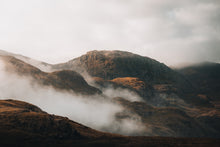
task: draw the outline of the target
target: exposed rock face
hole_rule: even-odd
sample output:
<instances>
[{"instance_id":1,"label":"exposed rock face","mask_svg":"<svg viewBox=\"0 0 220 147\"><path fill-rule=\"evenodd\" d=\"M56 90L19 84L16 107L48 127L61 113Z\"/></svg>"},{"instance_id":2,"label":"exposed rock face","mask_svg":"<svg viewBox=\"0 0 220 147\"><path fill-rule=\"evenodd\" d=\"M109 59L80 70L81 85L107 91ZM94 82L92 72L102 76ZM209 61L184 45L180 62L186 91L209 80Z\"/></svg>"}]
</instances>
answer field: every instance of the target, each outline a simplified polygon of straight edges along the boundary
<instances>
[{"instance_id":1,"label":"exposed rock face","mask_svg":"<svg viewBox=\"0 0 220 147\"><path fill-rule=\"evenodd\" d=\"M20 76L28 76L32 78L37 82L44 85L48 86L52 86L57 89L62 90L69 90L75 93L79 94L88 95L101 94L101 91L98 89L89 85L88 84L80 74L74 71L66 70L53 72L51 73L44 72L37 68L24 62L13 57L7 56L0 56L1 58L4 62L6 71L17 74Z\"/></svg>"}]
</instances>

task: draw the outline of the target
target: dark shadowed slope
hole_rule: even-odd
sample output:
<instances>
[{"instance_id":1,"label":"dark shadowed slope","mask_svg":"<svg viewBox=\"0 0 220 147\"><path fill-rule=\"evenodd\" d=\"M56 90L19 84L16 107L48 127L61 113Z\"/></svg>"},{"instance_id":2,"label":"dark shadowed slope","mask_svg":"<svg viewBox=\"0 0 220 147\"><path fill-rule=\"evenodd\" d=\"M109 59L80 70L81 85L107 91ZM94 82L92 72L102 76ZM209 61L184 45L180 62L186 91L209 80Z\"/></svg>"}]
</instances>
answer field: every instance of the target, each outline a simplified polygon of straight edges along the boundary
<instances>
[{"instance_id":1,"label":"dark shadowed slope","mask_svg":"<svg viewBox=\"0 0 220 147\"><path fill-rule=\"evenodd\" d=\"M49 141L64 140L72 140L70 139L77 140L83 139L87 140L106 136L110 137L111 135L106 133L102 133L94 130L72 121L67 118L62 117L48 114L37 107L28 103L23 102L14 100L0 100L0 143L11 144L15 145L20 143L22 144L26 142L26 141L30 144L32 144L32 141L39 144L45 139L48 143L52 143Z\"/></svg>"},{"instance_id":2,"label":"dark shadowed slope","mask_svg":"<svg viewBox=\"0 0 220 147\"><path fill-rule=\"evenodd\" d=\"M194 138L173 138L151 137L129 137L106 133L100 132L94 130L72 121L67 118L62 117L48 114L37 107L33 105L24 102L12 100L0 100L0 145L5 147L10 146L155 146L169 146L173 147L178 146L197 146L204 147L209 146L216 147L220 145L220 141L216 139Z\"/></svg>"},{"instance_id":3,"label":"dark shadowed slope","mask_svg":"<svg viewBox=\"0 0 220 147\"><path fill-rule=\"evenodd\" d=\"M203 95L204 98L209 98L213 100L216 100L220 101L220 64L216 63L212 63L206 62L207 63L203 63L187 67L178 70L178 71L185 75L194 85L199 93Z\"/></svg>"},{"instance_id":4,"label":"dark shadowed slope","mask_svg":"<svg viewBox=\"0 0 220 147\"><path fill-rule=\"evenodd\" d=\"M213 109L202 109L188 108L188 110L182 110L178 108L172 107L164 107L160 108L149 105L144 102L131 102L119 97L113 100L127 109L120 113L116 116L120 119L124 119L129 116L129 112L131 114L135 114L141 118L142 123L146 125L146 130L145 134L149 136L164 136L187 137L209 137L220 138L220 129L218 124L220 123L220 111L213 111ZM208 122L203 122L206 120Z\"/></svg>"},{"instance_id":5,"label":"dark shadowed slope","mask_svg":"<svg viewBox=\"0 0 220 147\"><path fill-rule=\"evenodd\" d=\"M48 73L44 72L39 69L20 60L10 56L0 56L0 59L5 62L5 67L6 71L10 73L14 73L20 76L24 76L26 77L28 76L32 78L37 82L44 85L48 86L52 86L57 89L64 90L69 90L75 92L73 93L88 95L101 94L101 91L96 88L89 85L88 84L81 75L76 72L68 70L58 71L50 73Z\"/></svg>"}]
</instances>

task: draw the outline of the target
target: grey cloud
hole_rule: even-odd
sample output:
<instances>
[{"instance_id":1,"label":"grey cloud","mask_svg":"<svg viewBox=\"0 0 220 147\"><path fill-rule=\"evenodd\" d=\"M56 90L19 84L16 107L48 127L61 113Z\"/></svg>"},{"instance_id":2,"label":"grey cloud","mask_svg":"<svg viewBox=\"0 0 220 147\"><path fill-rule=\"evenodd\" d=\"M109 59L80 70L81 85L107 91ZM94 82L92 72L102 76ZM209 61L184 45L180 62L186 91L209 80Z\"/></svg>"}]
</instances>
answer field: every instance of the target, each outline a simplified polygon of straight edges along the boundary
<instances>
[{"instance_id":1,"label":"grey cloud","mask_svg":"<svg viewBox=\"0 0 220 147\"><path fill-rule=\"evenodd\" d=\"M80 0L76 1L66 0L62 1L46 0L32 1L23 0L18 2L14 0L9 1L0 1L0 17L2 21L0 24L0 48L30 56L42 60L52 62L62 62L85 53L90 50L108 49L111 50L117 49L131 51L145 56L149 56L169 65L175 65L184 62L201 62L205 59L216 62L219 62L217 55L215 53L219 51L220 31L219 23L220 19L220 2L217 0L186 0L182 1L172 0L115 0L108 1L98 0ZM201 45L203 49L206 54L201 53Z\"/></svg>"}]
</instances>

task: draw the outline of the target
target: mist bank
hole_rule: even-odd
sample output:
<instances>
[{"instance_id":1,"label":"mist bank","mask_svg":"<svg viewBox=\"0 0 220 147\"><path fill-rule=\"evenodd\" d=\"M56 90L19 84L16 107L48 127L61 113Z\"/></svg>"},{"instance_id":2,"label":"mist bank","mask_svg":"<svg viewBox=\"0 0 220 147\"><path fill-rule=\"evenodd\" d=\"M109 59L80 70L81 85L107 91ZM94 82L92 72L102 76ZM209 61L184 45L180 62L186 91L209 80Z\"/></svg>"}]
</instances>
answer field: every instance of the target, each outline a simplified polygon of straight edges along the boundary
<instances>
[{"instance_id":1,"label":"mist bank","mask_svg":"<svg viewBox=\"0 0 220 147\"><path fill-rule=\"evenodd\" d=\"M103 97L99 95L90 96L86 96L75 95L66 91L58 91L51 87L47 86L43 86L33 82L34 80L29 77L19 76L14 73L9 73L5 71L4 64L3 62L0 62L0 99L13 99L25 101L33 104L38 106L45 111L49 113L64 116L70 118L70 119L83 124L92 128L103 131L107 131L113 133L117 133L127 135L142 135L145 128L142 124L140 120L136 119L126 119L120 120L116 118L116 114L122 112L124 108L121 106L113 102L110 96L116 96L118 92L110 90L106 92L109 96ZM122 94L118 93L118 97Z\"/></svg>"}]
</instances>

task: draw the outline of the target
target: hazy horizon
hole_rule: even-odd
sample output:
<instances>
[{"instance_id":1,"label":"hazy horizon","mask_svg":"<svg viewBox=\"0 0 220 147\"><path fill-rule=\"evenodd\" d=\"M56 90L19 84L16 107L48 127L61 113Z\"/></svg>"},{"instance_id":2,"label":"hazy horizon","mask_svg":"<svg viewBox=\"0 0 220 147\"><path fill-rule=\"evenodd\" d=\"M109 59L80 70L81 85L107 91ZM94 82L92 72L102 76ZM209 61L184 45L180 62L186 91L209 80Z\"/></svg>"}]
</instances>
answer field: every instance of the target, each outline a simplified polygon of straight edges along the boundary
<instances>
[{"instance_id":1,"label":"hazy horizon","mask_svg":"<svg viewBox=\"0 0 220 147\"><path fill-rule=\"evenodd\" d=\"M127 51L152 58L171 66L202 62L208 61L220 63L220 6L220 1L216 0L187 0L183 1L169 0L112 0L107 2L99 0L75 0L77 1L65 0L61 1L57 0L22 0L18 1L14 0L1 0L0 5L0 49L10 52L26 56L52 64L64 62L80 56L91 50L118 50Z\"/></svg>"}]
</instances>

